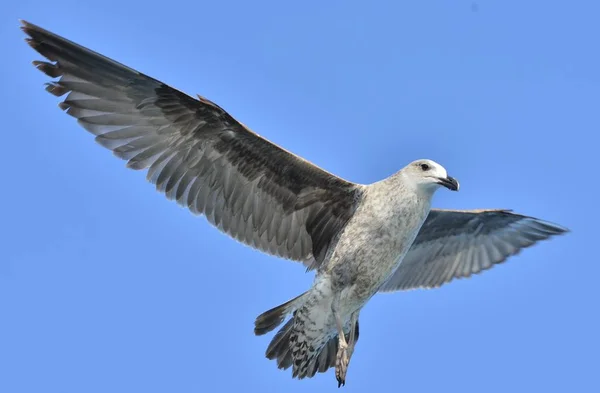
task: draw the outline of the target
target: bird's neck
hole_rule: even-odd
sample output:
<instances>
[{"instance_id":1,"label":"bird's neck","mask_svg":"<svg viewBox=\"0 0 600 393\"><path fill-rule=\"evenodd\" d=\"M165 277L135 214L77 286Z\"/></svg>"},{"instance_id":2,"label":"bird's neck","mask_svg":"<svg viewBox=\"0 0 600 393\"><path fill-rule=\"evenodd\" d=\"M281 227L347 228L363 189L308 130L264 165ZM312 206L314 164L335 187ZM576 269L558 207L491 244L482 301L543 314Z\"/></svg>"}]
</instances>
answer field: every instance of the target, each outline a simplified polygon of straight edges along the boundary
<instances>
[{"instance_id":1,"label":"bird's neck","mask_svg":"<svg viewBox=\"0 0 600 393\"><path fill-rule=\"evenodd\" d=\"M374 208L378 210L383 214L393 217L400 217L405 215L409 211L422 213L425 217L430 210L433 193L422 189L409 179L401 171L383 180L370 185L368 191L370 202L374 204Z\"/></svg>"}]
</instances>

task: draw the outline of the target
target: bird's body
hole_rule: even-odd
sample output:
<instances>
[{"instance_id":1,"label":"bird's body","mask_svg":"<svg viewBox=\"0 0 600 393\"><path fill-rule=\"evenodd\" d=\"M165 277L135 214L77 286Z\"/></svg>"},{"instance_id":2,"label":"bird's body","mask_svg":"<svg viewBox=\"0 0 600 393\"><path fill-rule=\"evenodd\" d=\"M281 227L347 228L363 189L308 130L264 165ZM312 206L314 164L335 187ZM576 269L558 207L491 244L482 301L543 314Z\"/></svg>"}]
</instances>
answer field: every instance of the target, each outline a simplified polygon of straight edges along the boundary
<instances>
[{"instance_id":1,"label":"bird's body","mask_svg":"<svg viewBox=\"0 0 600 393\"><path fill-rule=\"evenodd\" d=\"M348 288L348 304L356 303L359 308L376 293L379 288L395 270L411 246L430 210L433 193L421 190L411 185L399 173L383 181L366 186L361 202L346 226L341 232L340 238L333 251L331 257L325 264L322 271L332 277L334 287Z\"/></svg>"},{"instance_id":2,"label":"bird's body","mask_svg":"<svg viewBox=\"0 0 600 393\"><path fill-rule=\"evenodd\" d=\"M329 340L337 335L336 321L332 311L334 302L338 298L338 311L346 332L350 331L352 315L359 312L393 272L410 247L429 211L430 203L428 196L419 196L416 192L407 199L394 198L398 193L390 192L402 186L394 178L365 187L359 206L341 233L339 239L319 270L312 287L305 295L305 301L299 308L297 318L302 320L302 325L297 334L304 336L298 339L301 344L305 340L309 348L314 348L305 355L298 367L297 375L303 377L312 373L308 366L312 357L318 355L321 349ZM388 196L385 203L381 203L383 195Z\"/></svg>"},{"instance_id":3,"label":"bird's body","mask_svg":"<svg viewBox=\"0 0 600 393\"><path fill-rule=\"evenodd\" d=\"M295 346L290 349L294 375L299 377L312 376L319 368L318 356L328 341L338 335L337 323L334 310L338 313L345 332L349 334L353 324L358 322L353 319L395 271L410 248L430 210L435 187L420 187L402 170L386 179L367 186L361 186L361 191L355 211L332 245L321 266L310 290L300 297L295 304L293 342ZM429 160L419 160L418 166L424 162L433 167L439 165ZM291 306L286 312L294 311ZM448 177L442 172L441 177ZM281 334L288 328L284 327Z\"/></svg>"},{"instance_id":4,"label":"bird's body","mask_svg":"<svg viewBox=\"0 0 600 393\"><path fill-rule=\"evenodd\" d=\"M565 228L549 222L503 210L443 210L431 208L431 200L438 187L458 190L458 182L449 176L442 166L430 160L416 160L386 179L369 185L361 185L342 179L291 153L254 133L213 102L201 97L193 98L157 80L30 23L22 21L29 45L49 60L33 62L38 69L56 81L48 83L46 90L56 96L68 95L58 106L96 137L96 142L126 161L129 168L147 171L147 178L161 192L195 214L202 215L215 227L241 242L271 255L300 262L317 273L312 287L305 293L260 315L255 322L255 335L266 334L292 316L274 336L265 354L284 370L292 366L292 375L299 378L309 377L335 366L338 383L344 384L349 361L359 335L358 319L361 310L377 292L437 287L457 278L466 277L490 268L538 241L566 232Z\"/></svg>"}]
</instances>

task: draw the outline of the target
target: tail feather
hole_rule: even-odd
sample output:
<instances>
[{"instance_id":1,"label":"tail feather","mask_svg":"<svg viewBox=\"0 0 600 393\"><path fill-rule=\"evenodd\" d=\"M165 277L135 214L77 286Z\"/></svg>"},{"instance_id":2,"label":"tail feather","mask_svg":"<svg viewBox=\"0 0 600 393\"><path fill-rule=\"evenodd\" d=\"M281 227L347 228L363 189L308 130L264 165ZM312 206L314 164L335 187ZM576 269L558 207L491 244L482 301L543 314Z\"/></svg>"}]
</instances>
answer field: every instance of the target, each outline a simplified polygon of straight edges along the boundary
<instances>
[{"instance_id":1,"label":"tail feather","mask_svg":"<svg viewBox=\"0 0 600 393\"><path fill-rule=\"evenodd\" d=\"M313 377L317 372L324 373L330 368L335 366L336 357L338 349L338 336L335 331L323 326L315 330L309 326L314 325L314 321L311 317L311 313L315 313L312 318L319 315L319 311L305 305L308 291L283 304L265 312L256 318L254 331L256 335L262 335L271 331L281 324L291 312L293 315L275 335L266 350L266 357L271 360L275 360L279 369L287 369L293 366L292 377L300 379ZM350 328L349 324L344 328L346 341L350 340ZM358 341L359 329L358 321L356 321L354 342Z\"/></svg>"},{"instance_id":2,"label":"tail feather","mask_svg":"<svg viewBox=\"0 0 600 393\"><path fill-rule=\"evenodd\" d=\"M263 313L256 318L254 331L255 335L263 335L273 330L283 322L288 314L292 312L301 305L303 298L307 293L306 292L292 299L285 303L271 309Z\"/></svg>"},{"instance_id":3,"label":"tail feather","mask_svg":"<svg viewBox=\"0 0 600 393\"><path fill-rule=\"evenodd\" d=\"M293 365L293 377L300 379L313 377L317 372L322 373L335 366L335 362L338 349L338 336L337 334L326 340L324 344L316 343L311 343L316 347L314 351L303 352L303 356L296 359L296 365L292 354L292 347L293 343L291 337L294 330L294 316L282 327L274 337L268 347L266 353L266 357L271 360L276 360L279 369L287 369ZM359 326L357 320L355 331L355 343L358 339L359 335ZM349 341L349 331L346 334L346 340Z\"/></svg>"},{"instance_id":4,"label":"tail feather","mask_svg":"<svg viewBox=\"0 0 600 393\"><path fill-rule=\"evenodd\" d=\"M271 360L276 360L279 369L288 369L292 364L292 353L290 347L290 338L292 331L294 319L292 318L284 325L274 337L270 343L266 351L266 357Z\"/></svg>"},{"instance_id":5,"label":"tail feather","mask_svg":"<svg viewBox=\"0 0 600 393\"><path fill-rule=\"evenodd\" d=\"M316 363L318 367L317 372L323 373L327 371L330 367L334 367L338 348L338 335L328 341L326 345L323 349L318 356L318 359Z\"/></svg>"}]
</instances>

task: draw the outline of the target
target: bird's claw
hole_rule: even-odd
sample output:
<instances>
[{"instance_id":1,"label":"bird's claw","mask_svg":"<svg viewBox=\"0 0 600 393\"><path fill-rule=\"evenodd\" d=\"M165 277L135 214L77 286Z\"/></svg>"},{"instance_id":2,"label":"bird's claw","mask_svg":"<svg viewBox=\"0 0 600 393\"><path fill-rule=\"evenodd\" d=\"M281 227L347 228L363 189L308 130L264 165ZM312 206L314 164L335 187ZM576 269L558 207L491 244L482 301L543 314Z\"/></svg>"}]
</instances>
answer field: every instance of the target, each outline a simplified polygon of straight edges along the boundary
<instances>
[{"instance_id":1,"label":"bird's claw","mask_svg":"<svg viewBox=\"0 0 600 393\"><path fill-rule=\"evenodd\" d=\"M348 345L340 345L337 351L335 372L338 383L338 388L345 386L346 375L349 363L348 349Z\"/></svg>"}]
</instances>

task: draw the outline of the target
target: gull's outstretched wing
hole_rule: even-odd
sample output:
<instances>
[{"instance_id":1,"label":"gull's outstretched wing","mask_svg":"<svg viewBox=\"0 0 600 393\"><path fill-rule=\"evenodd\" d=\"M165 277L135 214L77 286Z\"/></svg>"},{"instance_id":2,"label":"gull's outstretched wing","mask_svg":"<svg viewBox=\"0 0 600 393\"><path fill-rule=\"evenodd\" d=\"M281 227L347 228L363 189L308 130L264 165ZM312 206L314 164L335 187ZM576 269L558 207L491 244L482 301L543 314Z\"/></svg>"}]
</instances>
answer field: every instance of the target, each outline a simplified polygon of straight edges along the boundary
<instances>
[{"instance_id":1,"label":"gull's outstretched wing","mask_svg":"<svg viewBox=\"0 0 600 393\"><path fill-rule=\"evenodd\" d=\"M332 241L351 216L362 193L360 186L335 176L272 143L249 130L217 105L203 98L195 99L161 82L30 23L22 22L28 45L52 62L33 62L36 67L50 77L59 79L47 84L47 90L55 96L67 94L60 106L68 114L76 118L79 124L96 136L96 141L127 162L127 166L137 170L148 169L147 178L158 190L196 214L204 214L210 223L239 241L270 254L302 262L310 269L317 268Z\"/></svg>"},{"instance_id":2,"label":"gull's outstretched wing","mask_svg":"<svg viewBox=\"0 0 600 393\"><path fill-rule=\"evenodd\" d=\"M516 214L506 210L478 210L464 211L432 209L409 251L397 269L379 291L383 292L421 288L436 288L456 278L468 277L472 275L491 268L495 265L503 262L510 256L517 254L520 250L552 236L564 233L569 230L558 225L534 218Z\"/></svg>"}]
</instances>

